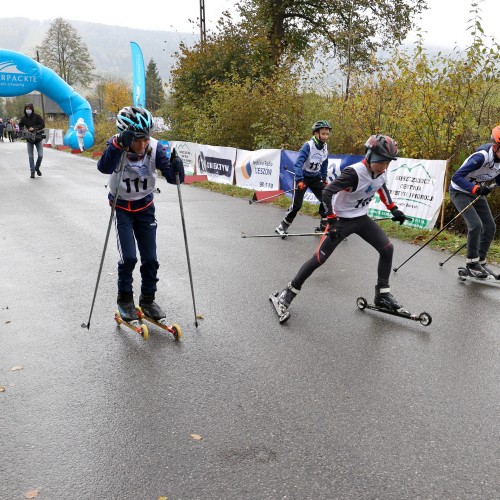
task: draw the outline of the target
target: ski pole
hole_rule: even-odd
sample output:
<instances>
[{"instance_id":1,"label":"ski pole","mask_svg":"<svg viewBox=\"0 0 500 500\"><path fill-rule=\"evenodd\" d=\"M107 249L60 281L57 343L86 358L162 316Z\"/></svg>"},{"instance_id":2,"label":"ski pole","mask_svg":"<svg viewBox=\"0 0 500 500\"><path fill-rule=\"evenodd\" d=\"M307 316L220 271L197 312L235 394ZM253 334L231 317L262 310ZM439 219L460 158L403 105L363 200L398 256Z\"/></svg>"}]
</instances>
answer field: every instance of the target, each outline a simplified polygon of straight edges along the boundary
<instances>
[{"instance_id":1,"label":"ski pole","mask_svg":"<svg viewBox=\"0 0 500 500\"><path fill-rule=\"evenodd\" d=\"M254 204L259 203L275 198L282 196L287 193L289 193L294 191L298 188L294 188L289 190L282 192L284 193L279 193L263 199L254 201L255 200L251 199L249 200L249 204Z\"/></svg>"},{"instance_id":2,"label":"ski pole","mask_svg":"<svg viewBox=\"0 0 500 500\"><path fill-rule=\"evenodd\" d=\"M192 274L189 253L186 229L184 215L182 199L180 185L179 173L177 171L175 174L178 194L182 225L186 252L187 261L191 290L193 306L195 321L195 327L198 328L198 318L196 310L195 298L194 291Z\"/></svg>"},{"instance_id":3,"label":"ski pole","mask_svg":"<svg viewBox=\"0 0 500 500\"><path fill-rule=\"evenodd\" d=\"M467 242L466 242L459 248L443 262L440 262L439 265L441 267L447 262L464 248L467 244ZM500 215L500 212L494 219L494 221L496 221Z\"/></svg>"},{"instance_id":4,"label":"ski pole","mask_svg":"<svg viewBox=\"0 0 500 500\"><path fill-rule=\"evenodd\" d=\"M275 238L279 237L280 238L284 238L298 236L320 236L325 234L327 233L298 233L292 234L294 233L290 234L283 235L279 234L275 234L253 235L241 235L241 238Z\"/></svg>"},{"instance_id":5,"label":"ski pole","mask_svg":"<svg viewBox=\"0 0 500 500\"><path fill-rule=\"evenodd\" d=\"M109 220L105 241L100 263L99 269L89 316L87 323L82 323L80 327L90 329L90 321L92 316L99 284L106 252L113 218L116 208L117 201L118 197L118 191L121 183L123 172L124 160L127 153L127 149L123 149L120 160L119 169L119 176L116 188L114 193L114 197Z\"/></svg>"},{"instance_id":6,"label":"ski pole","mask_svg":"<svg viewBox=\"0 0 500 500\"><path fill-rule=\"evenodd\" d=\"M439 235L443 231L451 224L461 215L469 208L477 202L482 196L478 196L473 200L450 221L440 230L431 238L415 252L408 258L398 267L393 268L393 271L396 272L406 263L425 247Z\"/></svg>"}]
</instances>

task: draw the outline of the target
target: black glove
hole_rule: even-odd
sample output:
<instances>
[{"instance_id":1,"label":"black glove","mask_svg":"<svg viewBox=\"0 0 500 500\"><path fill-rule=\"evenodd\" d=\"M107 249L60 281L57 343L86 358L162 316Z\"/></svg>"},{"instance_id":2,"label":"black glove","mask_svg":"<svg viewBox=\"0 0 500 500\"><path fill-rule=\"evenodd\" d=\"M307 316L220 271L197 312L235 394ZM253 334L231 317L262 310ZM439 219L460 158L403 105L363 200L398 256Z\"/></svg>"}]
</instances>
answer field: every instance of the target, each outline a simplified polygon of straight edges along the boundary
<instances>
[{"instance_id":1,"label":"black glove","mask_svg":"<svg viewBox=\"0 0 500 500\"><path fill-rule=\"evenodd\" d=\"M129 130L125 130L121 132L120 132L117 137L117 142L120 147L125 148L130 148L131 145L135 138L135 134L133 131Z\"/></svg>"},{"instance_id":2,"label":"black glove","mask_svg":"<svg viewBox=\"0 0 500 500\"><path fill-rule=\"evenodd\" d=\"M396 207L391 208L391 213L393 216L391 220L397 222L399 222L401 226L407 218L403 212Z\"/></svg>"},{"instance_id":3,"label":"black glove","mask_svg":"<svg viewBox=\"0 0 500 500\"><path fill-rule=\"evenodd\" d=\"M340 219L337 217L333 218L328 218L328 225L327 227L328 233L331 239L335 241L336 240L341 240L342 238L341 231L342 233L342 225Z\"/></svg>"},{"instance_id":4,"label":"black glove","mask_svg":"<svg viewBox=\"0 0 500 500\"><path fill-rule=\"evenodd\" d=\"M487 186L486 185L482 185L478 187L478 188L475 192L475 194L478 196L482 196L480 195L486 196L490 194L492 190Z\"/></svg>"}]
</instances>

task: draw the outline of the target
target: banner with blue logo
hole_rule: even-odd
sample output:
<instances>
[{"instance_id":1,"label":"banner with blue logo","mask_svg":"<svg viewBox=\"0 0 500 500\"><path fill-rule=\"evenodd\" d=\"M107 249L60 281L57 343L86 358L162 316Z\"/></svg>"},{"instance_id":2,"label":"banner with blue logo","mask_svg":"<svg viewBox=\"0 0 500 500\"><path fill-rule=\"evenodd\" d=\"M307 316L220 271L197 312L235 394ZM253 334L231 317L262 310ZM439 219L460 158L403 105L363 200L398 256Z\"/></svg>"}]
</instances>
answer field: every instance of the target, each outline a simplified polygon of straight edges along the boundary
<instances>
[{"instance_id":1,"label":"banner with blue logo","mask_svg":"<svg viewBox=\"0 0 500 500\"><path fill-rule=\"evenodd\" d=\"M240 187L257 191L271 191L280 189L279 185L280 163L280 149L264 149L255 151L251 151L238 149L237 153L235 171L236 185Z\"/></svg>"},{"instance_id":2,"label":"banner with blue logo","mask_svg":"<svg viewBox=\"0 0 500 500\"><path fill-rule=\"evenodd\" d=\"M134 106L145 108L146 104L146 89L145 70L143 56L142 52L139 46L136 42L130 42L132 57L133 79L133 98Z\"/></svg>"}]
</instances>

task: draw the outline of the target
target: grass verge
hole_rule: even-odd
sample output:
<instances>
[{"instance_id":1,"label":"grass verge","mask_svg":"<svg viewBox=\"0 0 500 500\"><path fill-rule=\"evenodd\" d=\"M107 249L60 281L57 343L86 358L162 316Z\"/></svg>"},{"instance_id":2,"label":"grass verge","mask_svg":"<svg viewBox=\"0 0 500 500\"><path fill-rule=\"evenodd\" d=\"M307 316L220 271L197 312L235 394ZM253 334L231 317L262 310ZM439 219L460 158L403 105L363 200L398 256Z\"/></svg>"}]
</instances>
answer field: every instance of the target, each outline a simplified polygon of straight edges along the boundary
<instances>
[{"instance_id":1,"label":"grass verge","mask_svg":"<svg viewBox=\"0 0 500 500\"><path fill-rule=\"evenodd\" d=\"M425 230L400 225L390 221L379 221L381 226L388 235L399 240L418 245L422 245L439 232L439 229ZM466 243L466 236L446 230L439 234L428 246L434 249L449 253L453 253ZM231 196L241 198L251 199L255 191L231 185L222 184L211 182L200 182L192 184L194 186ZM488 254L488 260L493 263L500 264L500 242L498 238L493 241ZM305 201L300 212L318 219L318 207ZM289 207L291 201L285 196L281 196L266 203L285 209ZM463 249L457 255L466 255Z\"/></svg>"}]
</instances>

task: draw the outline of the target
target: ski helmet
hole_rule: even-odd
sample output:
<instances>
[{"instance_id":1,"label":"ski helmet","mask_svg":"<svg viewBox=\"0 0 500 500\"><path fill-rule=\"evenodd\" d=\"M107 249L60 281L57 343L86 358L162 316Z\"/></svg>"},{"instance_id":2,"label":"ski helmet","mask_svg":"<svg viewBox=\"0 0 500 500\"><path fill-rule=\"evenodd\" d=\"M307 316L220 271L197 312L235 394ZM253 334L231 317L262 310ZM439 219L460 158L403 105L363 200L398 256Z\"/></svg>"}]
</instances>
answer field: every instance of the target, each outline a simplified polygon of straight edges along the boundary
<instances>
[{"instance_id":1,"label":"ski helmet","mask_svg":"<svg viewBox=\"0 0 500 500\"><path fill-rule=\"evenodd\" d=\"M491 138L495 144L500 145L500 126L495 126L497 127L493 128Z\"/></svg>"},{"instance_id":2,"label":"ski helmet","mask_svg":"<svg viewBox=\"0 0 500 500\"><path fill-rule=\"evenodd\" d=\"M146 109L133 106L129 106L121 109L118 113L116 119L116 125L119 132L130 130L135 132L137 138L145 137L149 138L150 132L152 125L152 117L150 112Z\"/></svg>"},{"instance_id":3,"label":"ski helmet","mask_svg":"<svg viewBox=\"0 0 500 500\"><path fill-rule=\"evenodd\" d=\"M316 122L315 122L313 126L312 127L312 133L313 133L320 130L322 128L328 128L330 131L332 128L328 121L326 120L321 120Z\"/></svg>"},{"instance_id":4,"label":"ski helmet","mask_svg":"<svg viewBox=\"0 0 500 500\"><path fill-rule=\"evenodd\" d=\"M393 160L397 159L398 149L397 142L393 139L391 137L379 134L377 134L369 137L365 144L365 157L369 163L382 162Z\"/></svg>"}]
</instances>

